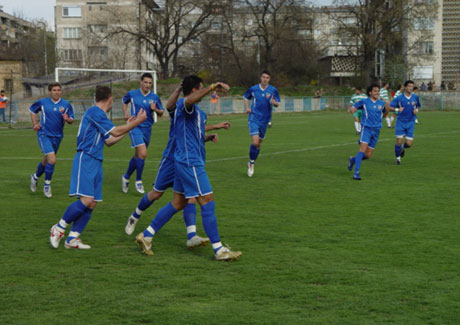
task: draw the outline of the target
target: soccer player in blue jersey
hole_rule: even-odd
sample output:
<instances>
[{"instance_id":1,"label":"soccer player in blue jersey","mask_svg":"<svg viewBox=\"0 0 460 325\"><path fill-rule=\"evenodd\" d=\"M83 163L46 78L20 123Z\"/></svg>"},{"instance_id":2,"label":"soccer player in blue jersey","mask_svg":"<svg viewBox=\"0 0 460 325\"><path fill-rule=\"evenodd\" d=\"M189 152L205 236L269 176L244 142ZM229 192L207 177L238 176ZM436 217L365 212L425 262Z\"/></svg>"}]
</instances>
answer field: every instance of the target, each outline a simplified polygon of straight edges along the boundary
<instances>
[{"instance_id":1,"label":"soccer player in blue jersey","mask_svg":"<svg viewBox=\"0 0 460 325\"><path fill-rule=\"evenodd\" d=\"M147 151L150 141L152 126L155 121L155 114L162 116L164 112L160 98L151 91L153 83L153 76L149 73L144 73L141 77L140 88L129 92L122 98L122 107L126 121L131 116L136 116L141 109L147 113L147 120L136 128L130 131L131 145L135 152L129 163L126 173L121 177L122 181L122 190L124 194L128 192L129 179L136 169L136 177L135 188L141 194L145 193L142 181L142 177ZM128 112L128 105L131 105L129 114Z\"/></svg>"},{"instance_id":2,"label":"soccer player in blue jersey","mask_svg":"<svg viewBox=\"0 0 460 325\"><path fill-rule=\"evenodd\" d=\"M36 192L39 177L44 173L45 177L43 192L46 197L52 198L51 182L56 162L56 155L63 137L63 130L65 123L72 124L74 117L73 108L69 102L61 98L62 92L62 86L56 82L48 85L49 97L41 99L32 104L30 108L30 114L33 125L33 130L37 132L39 146L44 156L42 160L38 165L35 173L30 175L30 188L32 192ZM40 122L37 121L37 114L40 113Z\"/></svg>"},{"instance_id":3,"label":"soccer player in blue jersey","mask_svg":"<svg viewBox=\"0 0 460 325\"><path fill-rule=\"evenodd\" d=\"M395 130L396 140L395 148L396 164L401 165L401 158L404 157L405 150L411 147L413 143L416 115L418 113L421 106L418 96L413 93L414 87L414 82L411 80L407 80L404 84L404 93L394 98L390 105L390 110L394 111L397 115Z\"/></svg>"},{"instance_id":4,"label":"soccer player in blue jersey","mask_svg":"<svg viewBox=\"0 0 460 325\"><path fill-rule=\"evenodd\" d=\"M252 141L249 152L248 176L252 177L254 173L254 164L260 152L261 145L265 135L268 123L271 123L272 109L272 105L278 107L280 103L280 97L277 89L269 84L271 73L265 70L260 74L260 84L253 86L246 91L243 97L245 103L246 111L249 115L248 120L249 130ZM252 104L249 108L249 102L252 98Z\"/></svg>"},{"instance_id":5,"label":"soccer player in blue jersey","mask_svg":"<svg viewBox=\"0 0 460 325\"><path fill-rule=\"evenodd\" d=\"M69 196L75 196L80 199L69 205L60 221L51 227L50 236L50 242L53 248L58 248L60 240L63 236L68 225L73 223L71 230L65 242L65 248L90 249L89 245L83 243L79 237L85 228L97 203L102 201L102 188L103 176L102 165L104 144L111 146L119 141L131 130L145 121L147 116L142 108L135 117L130 117L126 124L115 127L106 115L112 108L113 100L110 88L103 86L97 86L95 95L96 105L86 110L81 120L77 136L77 148L72 167Z\"/></svg>"},{"instance_id":6,"label":"soccer player in blue jersey","mask_svg":"<svg viewBox=\"0 0 460 325\"><path fill-rule=\"evenodd\" d=\"M153 236L160 230L163 225L171 219L174 214L186 207L188 199L196 198L201 207L201 211L203 227L211 242L216 260L234 260L240 256L242 252L234 252L222 245L218 231L213 192L204 166L205 162L205 151L204 144L206 116L199 108L197 104L202 98L212 91L217 90L229 90L228 85L219 82L203 88L201 78L192 75L185 78L182 83L184 98L179 99L176 105L174 120L174 134L176 145L174 157L175 161L175 177L173 186L174 196L172 201L159 210L151 224L147 229L136 236L136 241L146 255L154 255L151 249Z\"/></svg>"},{"instance_id":7,"label":"soccer player in blue jersey","mask_svg":"<svg viewBox=\"0 0 460 325\"><path fill-rule=\"evenodd\" d=\"M134 232L136 224L144 211L152 205L154 201L159 199L168 188L172 187L175 175L174 156L175 146L176 148L174 133L174 119L176 104L183 86L180 85L169 98L166 105L167 110L170 115L170 124L169 139L159 166L153 189L143 196L136 209L129 218L125 227L125 231L129 236ZM183 215L184 221L186 225L187 237L187 247L190 248L207 245L209 242L209 238L202 238L196 234L196 200L190 199L184 210ZM230 123L225 122L214 125L206 125L206 131L219 129L223 128L226 129L230 128ZM204 141L217 141L217 135L207 135Z\"/></svg>"},{"instance_id":8,"label":"soccer player in blue jersey","mask_svg":"<svg viewBox=\"0 0 460 325\"><path fill-rule=\"evenodd\" d=\"M360 169L362 160L371 158L378 140L380 131L382 127L382 118L388 114L388 103L386 103L381 99L379 99L380 93L380 89L378 85L374 84L368 87L367 92L368 98L362 100L354 104L352 108L353 114L357 109L362 110L362 127L360 139L360 147L359 151L355 157L350 157L349 162L348 169L350 172L355 164L355 169L353 177L354 180L361 180L360 173Z\"/></svg>"}]
</instances>

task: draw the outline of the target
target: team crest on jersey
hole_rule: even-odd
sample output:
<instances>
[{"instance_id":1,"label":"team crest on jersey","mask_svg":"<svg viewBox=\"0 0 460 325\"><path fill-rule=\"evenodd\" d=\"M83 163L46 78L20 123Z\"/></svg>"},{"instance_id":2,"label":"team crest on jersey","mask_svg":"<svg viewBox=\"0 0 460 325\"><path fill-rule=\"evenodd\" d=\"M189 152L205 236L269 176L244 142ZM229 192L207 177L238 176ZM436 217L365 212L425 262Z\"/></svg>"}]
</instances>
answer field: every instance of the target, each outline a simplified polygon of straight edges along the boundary
<instances>
[{"instance_id":1,"label":"team crest on jersey","mask_svg":"<svg viewBox=\"0 0 460 325\"><path fill-rule=\"evenodd\" d=\"M382 108L381 104L380 106L379 104L378 109L381 110Z\"/></svg>"},{"instance_id":2,"label":"team crest on jersey","mask_svg":"<svg viewBox=\"0 0 460 325\"><path fill-rule=\"evenodd\" d=\"M59 106L59 111L60 113L64 113L65 109L65 108L61 106L60 108Z\"/></svg>"},{"instance_id":3,"label":"team crest on jersey","mask_svg":"<svg viewBox=\"0 0 460 325\"><path fill-rule=\"evenodd\" d=\"M416 106L416 102L412 102L412 104L411 102L412 106Z\"/></svg>"},{"instance_id":4,"label":"team crest on jersey","mask_svg":"<svg viewBox=\"0 0 460 325\"><path fill-rule=\"evenodd\" d=\"M271 94L267 93L265 96L267 97L265 98L270 98Z\"/></svg>"}]
</instances>

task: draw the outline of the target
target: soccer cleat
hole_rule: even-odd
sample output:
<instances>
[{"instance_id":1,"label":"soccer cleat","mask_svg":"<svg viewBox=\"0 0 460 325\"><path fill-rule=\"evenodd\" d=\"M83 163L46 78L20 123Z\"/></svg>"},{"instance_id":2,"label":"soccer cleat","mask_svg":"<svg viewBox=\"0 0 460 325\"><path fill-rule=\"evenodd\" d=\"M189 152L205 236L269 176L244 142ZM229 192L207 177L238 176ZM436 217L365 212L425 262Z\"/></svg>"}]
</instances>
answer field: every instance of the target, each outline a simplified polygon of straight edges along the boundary
<instances>
[{"instance_id":1,"label":"soccer cleat","mask_svg":"<svg viewBox=\"0 0 460 325\"><path fill-rule=\"evenodd\" d=\"M145 193L144 187L143 186L142 181L136 181L135 183L135 187L138 193L143 194Z\"/></svg>"},{"instance_id":2,"label":"soccer cleat","mask_svg":"<svg viewBox=\"0 0 460 325\"><path fill-rule=\"evenodd\" d=\"M68 242L66 241L64 245L66 249L74 248L75 249L90 249L91 247L92 246L83 243L80 238L75 238Z\"/></svg>"},{"instance_id":3,"label":"soccer cleat","mask_svg":"<svg viewBox=\"0 0 460 325\"><path fill-rule=\"evenodd\" d=\"M193 249L197 247L204 246L208 245L210 242L209 238L203 238L199 236L195 235L195 236L188 240L187 241L187 246L189 249Z\"/></svg>"},{"instance_id":4,"label":"soccer cleat","mask_svg":"<svg viewBox=\"0 0 460 325\"><path fill-rule=\"evenodd\" d=\"M268 122L268 128L271 128L272 127L272 123L270 122Z\"/></svg>"},{"instance_id":5,"label":"soccer cleat","mask_svg":"<svg viewBox=\"0 0 460 325\"><path fill-rule=\"evenodd\" d=\"M50 243L52 247L57 248L58 248L60 240L64 235L64 231L61 231L57 225L58 224L54 224L50 230Z\"/></svg>"},{"instance_id":6,"label":"soccer cleat","mask_svg":"<svg viewBox=\"0 0 460 325\"><path fill-rule=\"evenodd\" d=\"M350 156L349 158L349 162L348 167L347 167L349 171L352 171L353 167L355 163L354 156Z\"/></svg>"},{"instance_id":7,"label":"soccer cleat","mask_svg":"<svg viewBox=\"0 0 460 325\"><path fill-rule=\"evenodd\" d=\"M236 251L238 252L234 252L230 250L230 248L223 246L215 253L215 259L219 261L229 261L238 259L242 254L242 252Z\"/></svg>"},{"instance_id":8,"label":"soccer cleat","mask_svg":"<svg viewBox=\"0 0 460 325\"><path fill-rule=\"evenodd\" d=\"M360 135L362 133L358 131L355 132L356 135Z\"/></svg>"},{"instance_id":9,"label":"soccer cleat","mask_svg":"<svg viewBox=\"0 0 460 325\"><path fill-rule=\"evenodd\" d=\"M353 177L354 180L361 180L361 178L359 172L358 172L354 174Z\"/></svg>"},{"instance_id":10,"label":"soccer cleat","mask_svg":"<svg viewBox=\"0 0 460 325\"><path fill-rule=\"evenodd\" d=\"M248 177L252 177L254 174L254 164L249 162L248 165Z\"/></svg>"},{"instance_id":11,"label":"soccer cleat","mask_svg":"<svg viewBox=\"0 0 460 325\"><path fill-rule=\"evenodd\" d=\"M144 237L143 232L140 232L136 237L136 238L135 242L141 247L144 253L145 254L150 256L154 255L153 251L152 250L152 244L146 241Z\"/></svg>"},{"instance_id":12,"label":"soccer cleat","mask_svg":"<svg viewBox=\"0 0 460 325\"><path fill-rule=\"evenodd\" d=\"M43 190L45 197L50 198L52 197L51 186L52 185L46 184L45 183Z\"/></svg>"},{"instance_id":13,"label":"soccer cleat","mask_svg":"<svg viewBox=\"0 0 460 325\"><path fill-rule=\"evenodd\" d=\"M401 161L400 157L397 157L395 162L397 166L398 165L401 165Z\"/></svg>"},{"instance_id":14,"label":"soccer cleat","mask_svg":"<svg viewBox=\"0 0 460 325\"><path fill-rule=\"evenodd\" d=\"M136 226L136 224L138 221L138 219L131 215L128 219L127 223L125 227L125 232L127 235L131 235L134 231Z\"/></svg>"},{"instance_id":15,"label":"soccer cleat","mask_svg":"<svg viewBox=\"0 0 460 325\"><path fill-rule=\"evenodd\" d=\"M400 155L400 156L402 159L405 155L405 149L403 145Z\"/></svg>"},{"instance_id":16,"label":"soccer cleat","mask_svg":"<svg viewBox=\"0 0 460 325\"><path fill-rule=\"evenodd\" d=\"M30 176L30 190L35 193L37 188L38 181L34 176L32 173Z\"/></svg>"},{"instance_id":17,"label":"soccer cleat","mask_svg":"<svg viewBox=\"0 0 460 325\"><path fill-rule=\"evenodd\" d=\"M129 180L124 178L124 175L121 176L122 188L122 192L126 194L128 191Z\"/></svg>"}]
</instances>

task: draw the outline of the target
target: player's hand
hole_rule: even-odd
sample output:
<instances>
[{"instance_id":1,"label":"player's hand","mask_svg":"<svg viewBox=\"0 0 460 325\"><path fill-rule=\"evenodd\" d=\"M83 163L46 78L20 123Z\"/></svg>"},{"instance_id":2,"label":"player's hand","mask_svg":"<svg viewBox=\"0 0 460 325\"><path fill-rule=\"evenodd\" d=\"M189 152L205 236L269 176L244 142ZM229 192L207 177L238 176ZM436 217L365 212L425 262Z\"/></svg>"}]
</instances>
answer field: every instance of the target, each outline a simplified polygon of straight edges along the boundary
<instances>
[{"instance_id":1,"label":"player's hand","mask_svg":"<svg viewBox=\"0 0 460 325\"><path fill-rule=\"evenodd\" d=\"M140 109L140 110L137 115L136 120L140 124L146 120L147 118L147 114L144 109Z\"/></svg>"},{"instance_id":2,"label":"player's hand","mask_svg":"<svg viewBox=\"0 0 460 325\"><path fill-rule=\"evenodd\" d=\"M124 118L126 122L127 121L132 117L130 115L126 114L124 114Z\"/></svg>"},{"instance_id":3,"label":"player's hand","mask_svg":"<svg viewBox=\"0 0 460 325\"><path fill-rule=\"evenodd\" d=\"M251 113L251 109L250 108L246 108L246 113L249 114Z\"/></svg>"},{"instance_id":4,"label":"player's hand","mask_svg":"<svg viewBox=\"0 0 460 325\"><path fill-rule=\"evenodd\" d=\"M218 82L214 84L214 89L217 90L224 92L228 91L231 88L228 85L222 82Z\"/></svg>"},{"instance_id":5,"label":"player's hand","mask_svg":"<svg viewBox=\"0 0 460 325\"><path fill-rule=\"evenodd\" d=\"M218 126L221 130L222 128L228 130L231 126L232 125L228 122L222 122L218 124Z\"/></svg>"},{"instance_id":6,"label":"player's hand","mask_svg":"<svg viewBox=\"0 0 460 325\"><path fill-rule=\"evenodd\" d=\"M151 100L150 105L151 110L156 111L157 109L156 103L153 101L152 102Z\"/></svg>"},{"instance_id":7,"label":"player's hand","mask_svg":"<svg viewBox=\"0 0 460 325\"><path fill-rule=\"evenodd\" d=\"M272 98L271 100L271 104L275 105L275 106L279 103L274 99L276 98Z\"/></svg>"},{"instance_id":8,"label":"player's hand","mask_svg":"<svg viewBox=\"0 0 460 325\"><path fill-rule=\"evenodd\" d=\"M218 141L218 134L213 134L209 135L210 142L211 140L212 142L217 143Z\"/></svg>"},{"instance_id":9,"label":"player's hand","mask_svg":"<svg viewBox=\"0 0 460 325\"><path fill-rule=\"evenodd\" d=\"M129 116L127 120L126 121L127 125L128 124L132 122L136 119L135 116Z\"/></svg>"},{"instance_id":10,"label":"player's hand","mask_svg":"<svg viewBox=\"0 0 460 325\"><path fill-rule=\"evenodd\" d=\"M41 129L41 125L40 124L36 124L33 126L33 130L36 131L40 130Z\"/></svg>"},{"instance_id":11,"label":"player's hand","mask_svg":"<svg viewBox=\"0 0 460 325\"><path fill-rule=\"evenodd\" d=\"M418 108L414 108L413 113L413 114L417 115L415 114L418 114L419 110Z\"/></svg>"}]
</instances>

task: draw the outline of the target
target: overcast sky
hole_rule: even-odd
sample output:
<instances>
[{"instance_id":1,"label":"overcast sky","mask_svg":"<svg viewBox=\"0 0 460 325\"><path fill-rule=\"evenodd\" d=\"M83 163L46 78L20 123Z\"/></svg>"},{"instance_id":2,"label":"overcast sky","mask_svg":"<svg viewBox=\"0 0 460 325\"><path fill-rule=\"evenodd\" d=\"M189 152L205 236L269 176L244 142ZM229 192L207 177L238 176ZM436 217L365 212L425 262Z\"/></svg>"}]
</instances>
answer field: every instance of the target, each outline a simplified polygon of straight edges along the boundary
<instances>
[{"instance_id":1,"label":"overcast sky","mask_svg":"<svg viewBox=\"0 0 460 325\"><path fill-rule=\"evenodd\" d=\"M48 23L51 28L54 29L54 7L57 1L53 0L0 0L0 6L3 6L3 11L10 14L16 14L21 16L28 20L39 19L45 19ZM331 4L333 0L311 0L314 4L319 5L326 5Z\"/></svg>"}]
</instances>

